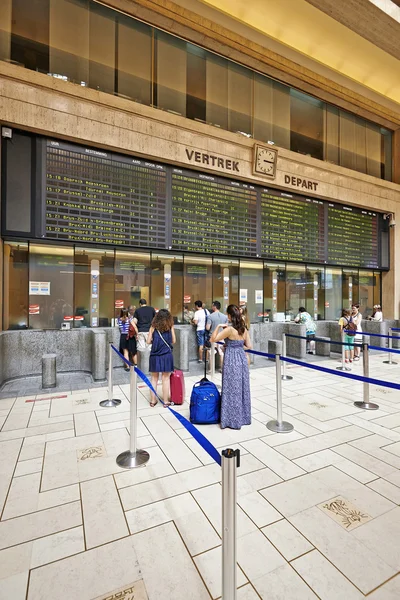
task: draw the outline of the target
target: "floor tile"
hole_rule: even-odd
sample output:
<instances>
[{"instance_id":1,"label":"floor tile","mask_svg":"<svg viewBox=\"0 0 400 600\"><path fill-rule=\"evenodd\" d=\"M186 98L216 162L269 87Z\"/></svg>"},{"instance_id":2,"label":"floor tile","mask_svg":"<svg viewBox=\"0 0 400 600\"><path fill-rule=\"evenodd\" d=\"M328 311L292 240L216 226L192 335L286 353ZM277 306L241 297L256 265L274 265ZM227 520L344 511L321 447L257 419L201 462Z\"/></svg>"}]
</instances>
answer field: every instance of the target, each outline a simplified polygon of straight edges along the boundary
<instances>
[{"instance_id":1,"label":"floor tile","mask_svg":"<svg viewBox=\"0 0 400 600\"><path fill-rule=\"evenodd\" d=\"M158 600L163 597L167 600L209 600L209 594L192 561L173 523L169 523L143 532L130 537L133 542L141 572L148 594L149 600ZM126 569L128 562L124 558L123 563Z\"/></svg>"},{"instance_id":2,"label":"floor tile","mask_svg":"<svg viewBox=\"0 0 400 600\"><path fill-rule=\"evenodd\" d=\"M259 600L259 597L252 586L248 584L238 589L237 594L237 600Z\"/></svg>"},{"instance_id":3,"label":"floor tile","mask_svg":"<svg viewBox=\"0 0 400 600\"><path fill-rule=\"evenodd\" d=\"M130 510L125 513L129 528L132 534L172 521L180 517L190 516L196 513L200 510L198 505L189 493L185 493L180 495L157 502L153 503Z\"/></svg>"},{"instance_id":4,"label":"floor tile","mask_svg":"<svg viewBox=\"0 0 400 600\"><path fill-rule=\"evenodd\" d=\"M35 540L32 545L31 568L37 567L84 551L85 547L83 527L77 527Z\"/></svg>"},{"instance_id":5,"label":"floor tile","mask_svg":"<svg viewBox=\"0 0 400 600\"><path fill-rule=\"evenodd\" d=\"M259 528L263 527L283 518L282 514L281 514L258 492L256 491L249 494L240 496L238 499L238 504L248 516L257 526Z\"/></svg>"},{"instance_id":6,"label":"floor tile","mask_svg":"<svg viewBox=\"0 0 400 600\"><path fill-rule=\"evenodd\" d=\"M181 515L174 519L175 524L189 551L192 556L205 552L215 547L220 545L221 541L219 536L201 510L187 515Z\"/></svg>"},{"instance_id":7,"label":"floor tile","mask_svg":"<svg viewBox=\"0 0 400 600\"><path fill-rule=\"evenodd\" d=\"M18 462L14 473L14 477L18 477L24 475L41 472L42 468L43 458L39 457L35 458Z\"/></svg>"},{"instance_id":8,"label":"floor tile","mask_svg":"<svg viewBox=\"0 0 400 600\"><path fill-rule=\"evenodd\" d=\"M54 596L54 590L57 590L57 600L70 600L74 598L81 600L91 600L108 592L142 578L132 535L117 541L61 560L32 570L30 578L29 592L27 600L42 600Z\"/></svg>"},{"instance_id":9,"label":"floor tile","mask_svg":"<svg viewBox=\"0 0 400 600\"><path fill-rule=\"evenodd\" d=\"M80 501L68 504L31 514L0 522L0 549L6 548L15 545L64 530L81 525L82 519Z\"/></svg>"},{"instance_id":10,"label":"floor tile","mask_svg":"<svg viewBox=\"0 0 400 600\"><path fill-rule=\"evenodd\" d=\"M112 476L81 482L82 506L86 545L88 549L107 543L125 536L129 534L128 528L125 517L116 487Z\"/></svg>"},{"instance_id":11,"label":"floor tile","mask_svg":"<svg viewBox=\"0 0 400 600\"><path fill-rule=\"evenodd\" d=\"M242 445L252 454L260 460L282 479L287 480L305 473L302 469L283 456L276 450L268 446L260 440L253 440L251 441L243 442Z\"/></svg>"},{"instance_id":12,"label":"floor tile","mask_svg":"<svg viewBox=\"0 0 400 600\"><path fill-rule=\"evenodd\" d=\"M7 578L0 580L0 600L7 600L12 598L14 600L25 600L28 581L29 572L28 571L16 574Z\"/></svg>"},{"instance_id":13,"label":"floor tile","mask_svg":"<svg viewBox=\"0 0 400 600\"><path fill-rule=\"evenodd\" d=\"M237 543L237 559L241 568L249 580L253 582L258 578L287 563L282 556L262 533L261 531L256 531L240 538Z\"/></svg>"},{"instance_id":14,"label":"floor tile","mask_svg":"<svg viewBox=\"0 0 400 600\"><path fill-rule=\"evenodd\" d=\"M374 592L369 596L368 595L368 600L398 600L400 597L400 575L397 576L386 583Z\"/></svg>"},{"instance_id":15,"label":"floor tile","mask_svg":"<svg viewBox=\"0 0 400 600\"><path fill-rule=\"evenodd\" d=\"M219 547L204 553L194 558L195 563L199 571L209 590L213 599L220 597L222 592L222 550L220 545ZM237 566L237 586L239 587L245 584L248 581L239 568Z\"/></svg>"},{"instance_id":16,"label":"floor tile","mask_svg":"<svg viewBox=\"0 0 400 600\"><path fill-rule=\"evenodd\" d=\"M395 570L400 572L400 546L399 542L400 536L400 506L391 511L382 515L351 532L352 536L367 547Z\"/></svg>"},{"instance_id":17,"label":"floor tile","mask_svg":"<svg viewBox=\"0 0 400 600\"><path fill-rule=\"evenodd\" d=\"M372 489L388 499L395 504L400 505L400 488L383 479L380 478L368 484L368 487Z\"/></svg>"},{"instance_id":18,"label":"floor tile","mask_svg":"<svg viewBox=\"0 0 400 600\"><path fill-rule=\"evenodd\" d=\"M358 588L365 594L371 591L398 572L377 556L376 550L372 551L356 539L357 531L361 532L363 528L369 526L367 524L351 533L344 530L336 523L324 514L317 507L313 507L289 518L290 522L340 571Z\"/></svg>"},{"instance_id":19,"label":"floor tile","mask_svg":"<svg viewBox=\"0 0 400 600\"><path fill-rule=\"evenodd\" d=\"M259 594L263 600L315 600L318 598L307 585L297 574L290 565L286 564L254 581L253 584Z\"/></svg>"},{"instance_id":20,"label":"floor tile","mask_svg":"<svg viewBox=\"0 0 400 600\"><path fill-rule=\"evenodd\" d=\"M361 600L365 596L346 579L319 551L315 550L295 560L291 563L293 567L298 573L314 591L321 600Z\"/></svg>"},{"instance_id":21,"label":"floor tile","mask_svg":"<svg viewBox=\"0 0 400 600\"><path fill-rule=\"evenodd\" d=\"M274 472L267 468L263 468L254 472L243 475L240 475L240 468L238 472L239 475L237 479L237 492L238 496L246 495L253 492L276 484L283 481L281 478L277 476Z\"/></svg>"},{"instance_id":22,"label":"floor tile","mask_svg":"<svg viewBox=\"0 0 400 600\"><path fill-rule=\"evenodd\" d=\"M288 521L285 518L262 529L262 531L270 541L285 558L289 562L314 548Z\"/></svg>"}]
</instances>

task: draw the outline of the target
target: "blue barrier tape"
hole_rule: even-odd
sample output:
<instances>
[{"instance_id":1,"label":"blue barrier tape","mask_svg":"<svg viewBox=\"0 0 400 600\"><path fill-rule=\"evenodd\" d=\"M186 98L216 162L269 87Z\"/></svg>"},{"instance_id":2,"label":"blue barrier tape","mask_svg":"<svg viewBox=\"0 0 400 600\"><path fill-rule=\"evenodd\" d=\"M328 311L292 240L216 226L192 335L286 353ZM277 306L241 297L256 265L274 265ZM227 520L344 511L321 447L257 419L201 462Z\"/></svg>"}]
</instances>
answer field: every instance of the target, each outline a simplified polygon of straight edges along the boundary
<instances>
[{"instance_id":1,"label":"blue barrier tape","mask_svg":"<svg viewBox=\"0 0 400 600\"><path fill-rule=\"evenodd\" d=\"M355 331L344 330L346 334L350 332L351 334L364 336L379 337L389 339L399 339L399 337L397 336L391 336L387 335L370 333L361 331Z\"/></svg>"},{"instance_id":2,"label":"blue barrier tape","mask_svg":"<svg viewBox=\"0 0 400 600\"><path fill-rule=\"evenodd\" d=\"M382 381L377 379L364 377L359 375L355 375L326 368L309 363L305 363L294 359L290 359L286 357L281 357L281 360L285 361L289 363L298 365L320 371L326 373L359 381L400 390L400 384L389 382Z\"/></svg>"},{"instance_id":3,"label":"blue barrier tape","mask_svg":"<svg viewBox=\"0 0 400 600\"><path fill-rule=\"evenodd\" d=\"M346 343L331 340L327 341L326 339L316 337L309 341L318 341L330 344L343 345L348 345ZM285 334L287 338L288 337L302 339L306 339L307 341L308 337L306 336L302 336L291 334Z\"/></svg>"},{"instance_id":4,"label":"blue barrier tape","mask_svg":"<svg viewBox=\"0 0 400 600\"><path fill-rule=\"evenodd\" d=\"M400 354L400 350L387 348L388 347L383 347L369 346L369 349L378 350L385 353L388 352L396 353Z\"/></svg>"},{"instance_id":5,"label":"blue barrier tape","mask_svg":"<svg viewBox=\"0 0 400 600\"><path fill-rule=\"evenodd\" d=\"M247 353L251 353L252 354L267 357L265 358L275 359L275 354L264 353L250 349L245 349L246 354ZM220 345L224 345L224 342L215 342L215 343Z\"/></svg>"},{"instance_id":6,"label":"blue barrier tape","mask_svg":"<svg viewBox=\"0 0 400 600\"><path fill-rule=\"evenodd\" d=\"M110 345L113 349L124 362L130 366L134 367L135 371L138 375L155 395L162 404L167 407L170 411L181 423L200 445L211 457L215 462L221 466L221 456L219 452L203 434L189 421L179 413L171 408L168 404L167 406L152 385L150 381L142 371L128 360L116 349L114 345Z\"/></svg>"},{"instance_id":7,"label":"blue barrier tape","mask_svg":"<svg viewBox=\"0 0 400 600\"><path fill-rule=\"evenodd\" d=\"M400 328L389 328L393 331L400 331ZM398 337L397 335L396 337Z\"/></svg>"}]
</instances>

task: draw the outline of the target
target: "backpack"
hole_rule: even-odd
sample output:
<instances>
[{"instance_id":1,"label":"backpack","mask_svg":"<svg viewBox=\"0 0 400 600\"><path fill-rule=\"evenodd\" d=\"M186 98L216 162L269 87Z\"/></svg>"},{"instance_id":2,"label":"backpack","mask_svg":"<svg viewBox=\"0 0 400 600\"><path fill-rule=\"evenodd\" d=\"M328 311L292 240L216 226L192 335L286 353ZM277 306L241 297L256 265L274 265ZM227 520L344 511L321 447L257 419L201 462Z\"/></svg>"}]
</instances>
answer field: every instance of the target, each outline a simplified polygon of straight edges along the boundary
<instances>
[{"instance_id":1,"label":"backpack","mask_svg":"<svg viewBox=\"0 0 400 600\"><path fill-rule=\"evenodd\" d=\"M193 385L190 401L190 422L196 424L215 424L220 422L221 397L218 389L214 383L205 378Z\"/></svg>"},{"instance_id":2,"label":"backpack","mask_svg":"<svg viewBox=\"0 0 400 600\"><path fill-rule=\"evenodd\" d=\"M349 321L347 318L348 317L343 317L347 320L347 324L345 328L344 328L347 335L351 336L355 336L356 335L357 327L355 323L353 321L351 316Z\"/></svg>"}]
</instances>

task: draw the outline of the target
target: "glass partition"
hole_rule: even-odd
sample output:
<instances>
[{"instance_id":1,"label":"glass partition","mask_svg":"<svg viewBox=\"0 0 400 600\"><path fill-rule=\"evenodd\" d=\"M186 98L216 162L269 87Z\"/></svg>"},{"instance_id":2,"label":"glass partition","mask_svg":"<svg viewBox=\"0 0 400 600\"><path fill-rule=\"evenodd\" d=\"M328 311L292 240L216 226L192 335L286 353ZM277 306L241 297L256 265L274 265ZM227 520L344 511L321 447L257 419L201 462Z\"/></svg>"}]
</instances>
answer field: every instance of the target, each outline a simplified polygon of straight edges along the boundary
<instances>
[{"instance_id":1,"label":"glass partition","mask_svg":"<svg viewBox=\"0 0 400 600\"><path fill-rule=\"evenodd\" d=\"M325 318L325 271L323 267L318 267L306 266L306 301L305 308L315 320L320 320Z\"/></svg>"},{"instance_id":2,"label":"glass partition","mask_svg":"<svg viewBox=\"0 0 400 600\"><path fill-rule=\"evenodd\" d=\"M359 275L359 297L360 311L364 319L365 318L371 315L373 311L374 299L374 275L373 271L366 271L360 270Z\"/></svg>"},{"instance_id":3,"label":"glass partition","mask_svg":"<svg viewBox=\"0 0 400 600\"><path fill-rule=\"evenodd\" d=\"M325 272L325 320L338 320L342 313L342 309L348 306L348 300L346 304L342 297L342 269L336 268L326 267Z\"/></svg>"},{"instance_id":4,"label":"glass partition","mask_svg":"<svg viewBox=\"0 0 400 600\"><path fill-rule=\"evenodd\" d=\"M170 311L176 323L183 323L183 256L174 254L152 253L151 262L151 305L157 310L164 307Z\"/></svg>"},{"instance_id":5,"label":"glass partition","mask_svg":"<svg viewBox=\"0 0 400 600\"><path fill-rule=\"evenodd\" d=\"M264 263L264 312L262 320L267 321L283 321L285 318L285 311L286 291L285 286L286 268L284 264L272 263Z\"/></svg>"},{"instance_id":6,"label":"glass partition","mask_svg":"<svg viewBox=\"0 0 400 600\"><path fill-rule=\"evenodd\" d=\"M239 307L247 307L247 312L250 323L257 323L259 320L259 314L263 312L263 265L261 261L257 262L240 260L240 278L239 301Z\"/></svg>"},{"instance_id":7,"label":"glass partition","mask_svg":"<svg viewBox=\"0 0 400 600\"><path fill-rule=\"evenodd\" d=\"M75 310L74 323L76 327L104 327L111 326L114 315L114 250L96 250L89 248L75 248L74 286L75 292Z\"/></svg>"},{"instance_id":8,"label":"glass partition","mask_svg":"<svg viewBox=\"0 0 400 600\"><path fill-rule=\"evenodd\" d=\"M221 311L225 312L229 304L234 304L239 305L239 261L226 258L227 259L215 257L213 261L213 284L212 299L221 302Z\"/></svg>"},{"instance_id":9,"label":"glass partition","mask_svg":"<svg viewBox=\"0 0 400 600\"><path fill-rule=\"evenodd\" d=\"M3 249L4 264L3 275L3 326L4 330L11 329L27 329L29 324L28 309L28 271L29 256L27 243L9 242L5 242Z\"/></svg>"},{"instance_id":10,"label":"glass partition","mask_svg":"<svg viewBox=\"0 0 400 600\"><path fill-rule=\"evenodd\" d=\"M359 275L358 270L343 269L343 298L344 308L349 307L355 304L359 303Z\"/></svg>"},{"instance_id":11,"label":"glass partition","mask_svg":"<svg viewBox=\"0 0 400 600\"><path fill-rule=\"evenodd\" d=\"M73 292L73 248L47 245L38 245L30 244L29 251L29 325L35 329L60 329L64 321L73 321L73 307L74 303Z\"/></svg>"},{"instance_id":12,"label":"glass partition","mask_svg":"<svg viewBox=\"0 0 400 600\"><path fill-rule=\"evenodd\" d=\"M298 313L298 309L302 306L305 307L306 303L306 274L304 265L299 265L287 264L286 275L286 318L294 319Z\"/></svg>"},{"instance_id":13,"label":"glass partition","mask_svg":"<svg viewBox=\"0 0 400 600\"><path fill-rule=\"evenodd\" d=\"M115 256L115 317L119 316L121 305L126 308L130 306L137 308L139 307L139 299L144 298L150 304L151 271L150 262L150 254L141 252L128 252L116 251Z\"/></svg>"},{"instance_id":14,"label":"glass partition","mask_svg":"<svg viewBox=\"0 0 400 600\"><path fill-rule=\"evenodd\" d=\"M202 301L204 306L210 311L212 303L212 259L207 257L199 256L184 256L184 275L183 298L184 305L187 306L189 311L194 311L194 302L198 300Z\"/></svg>"}]
</instances>

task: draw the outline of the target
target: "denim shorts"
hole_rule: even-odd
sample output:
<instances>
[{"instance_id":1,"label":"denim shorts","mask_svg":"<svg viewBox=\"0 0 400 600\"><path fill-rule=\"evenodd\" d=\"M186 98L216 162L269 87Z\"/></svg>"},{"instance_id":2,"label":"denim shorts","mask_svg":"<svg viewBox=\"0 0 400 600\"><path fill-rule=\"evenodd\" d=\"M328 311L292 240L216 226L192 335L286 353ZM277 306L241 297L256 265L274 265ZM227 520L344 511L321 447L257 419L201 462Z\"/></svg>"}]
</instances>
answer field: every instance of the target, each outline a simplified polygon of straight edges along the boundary
<instances>
[{"instance_id":1,"label":"denim shorts","mask_svg":"<svg viewBox=\"0 0 400 600\"><path fill-rule=\"evenodd\" d=\"M197 344L200 348L200 346L204 346L205 338L205 330L197 330L196 333L197 340Z\"/></svg>"}]
</instances>

